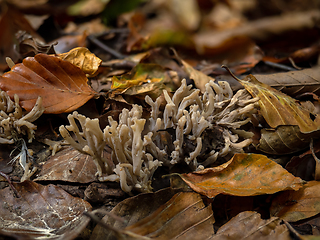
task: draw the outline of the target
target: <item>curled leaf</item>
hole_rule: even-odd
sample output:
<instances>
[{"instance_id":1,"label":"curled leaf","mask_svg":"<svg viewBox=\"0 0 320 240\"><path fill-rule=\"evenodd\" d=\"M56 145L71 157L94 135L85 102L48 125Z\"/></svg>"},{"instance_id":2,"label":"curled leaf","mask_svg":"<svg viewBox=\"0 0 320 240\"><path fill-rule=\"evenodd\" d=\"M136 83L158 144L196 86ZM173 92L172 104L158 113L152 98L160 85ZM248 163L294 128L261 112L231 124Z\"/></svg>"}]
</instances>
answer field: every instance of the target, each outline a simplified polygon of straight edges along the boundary
<instances>
[{"instance_id":1,"label":"curled leaf","mask_svg":"<svg viewBox=\"0 0 320 240\"><path fill-rule=\"evenodd\" d=\"M261 137L259 143L256 147L257 149L266 153L273 154L280 154L278 155L293 153L301 150L309 146L311 138L315 136L319 131L307 134L301 133L298 126L279 126L275 129L261 129Z\"/></svg>"},{"instance_id":2,"label":"curled leaf","mask_svg":"<svg viewBox=\"0 0 320 240\"><path fill-rule=\"evenodd\" d=\"M29 112L35 104L38 97L41 96L43 100L44 113L51 113L56 114L66 112L70 112L78 108L97 95L97 93L88 86L85 74L79 68L68 62L55 57L44 54L38 54L34 57L29 57L23 60L23 62L14 66L10 71L4 74L0 79L0 89L4 90L12 99L15 93L19 96L21 106Z\"/></svg>"},{"instance_id":3,"label":"curled leaf","mask_svg":"<svg viewBox=\"0 0 320 240\"><path fill-rule=\"evenodd\" d=\"M86 48L84 47L78 47L73 49L66 53L58 54L56 56L61 59L69 62L80 68L83 72L90 76L94 75L98 69L102 61L101 59L97 57Z\"/></svg>"},{"instance_id":4,"label":"curled leaf","mask_svg":"<svg viewBox=\"0 0 320 240\"><path fill-rule=\"evenodd\" d=\"M278 164L263 155L257 154L235 154L233 158L226 163L214 168L208 168L201 171L194 172L187 174L180 174L181 178L195 191L208 197L212 198L219 194L225 194L237 196L249 196L265 194L271 194L285 190L297 190L302 187L303 180L294 176L288 172Z\"/></svg>"},{"instance_id":5,"label":"curled leaf","mask_svg":"<svg viewBox=\"0 0 320 240\"><path fill-rule=\"evenodd\" d=\"M250 74L243 80L239 80L240 82L253 97L258 97L260 98L259 102L261 114L270 126L270 127L275 128L281 125L297 125L302 133L309 133L320 129L320 117L317 115L310 112L301 105L300 105L298 101L290 97L285 94L280 92L265 84L258 81L254 76Z\"/></svg>"}]
</instances>

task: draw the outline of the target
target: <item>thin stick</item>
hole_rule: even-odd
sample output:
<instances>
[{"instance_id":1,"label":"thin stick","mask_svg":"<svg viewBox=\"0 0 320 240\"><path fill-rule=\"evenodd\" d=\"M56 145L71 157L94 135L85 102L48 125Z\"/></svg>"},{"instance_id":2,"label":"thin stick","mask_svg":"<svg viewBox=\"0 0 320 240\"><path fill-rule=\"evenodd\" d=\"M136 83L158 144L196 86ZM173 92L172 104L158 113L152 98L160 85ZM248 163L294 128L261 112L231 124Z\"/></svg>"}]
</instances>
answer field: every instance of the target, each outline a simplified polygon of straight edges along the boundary
<instances>
[{"instance_id":1,"label":"thin stick","mask_svg":"<svg viewBox=\"0 0 320 240\"><path fill-rule=\"evenodd\" d=\"M88 38L90 41L102 49L109 53L115 57L119 59L122 59L126 57L126 56L116 51L103 43L95 37L93 35L89 35Z\"/></svg>"},{"instance_id":2,"label":"thin stick","mask_svg":"<svg viewBox=\"0 0 320 240\"><path fill-rule=\"evenodd\" d=\"M16 197L19 198L20 198L20 196L17 190L13 185L11 181L9 176L3 172L1 171L0 170L0 175L5 178L9 185L13 191Z\"/></svg>"}]
</instances>

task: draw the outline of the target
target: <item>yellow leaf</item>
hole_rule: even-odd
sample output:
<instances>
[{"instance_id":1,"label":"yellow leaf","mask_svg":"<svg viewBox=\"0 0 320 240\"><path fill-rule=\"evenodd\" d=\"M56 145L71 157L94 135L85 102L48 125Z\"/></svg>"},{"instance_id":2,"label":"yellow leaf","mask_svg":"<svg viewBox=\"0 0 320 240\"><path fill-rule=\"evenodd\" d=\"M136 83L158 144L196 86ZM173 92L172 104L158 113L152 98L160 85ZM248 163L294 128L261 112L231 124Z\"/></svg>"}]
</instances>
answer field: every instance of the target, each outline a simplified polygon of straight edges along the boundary
<instances>
[{"instance_id":1,"label":"yellow leaf","mask_svg":"<svg viewBox=\"0 0 320 240\"><path fill-rule=\"evenodd\" d=\"M260 82L252 75L248 75L244 80L237 79L246 89L250 94L254 97L258 96L260 98L259 102L261 114L270 126L270 127L275 128L281 125L297 125L302 133L309 133L320 129L320 117L317 115L310 112L302 106L300 105L298 101L285 94L280 92L265 84Z\"/></svg>"},{"instance_id":2,"label":"yellow leaf","mask_svg":"<svg viewBox=\"0 0 320 240\"><path fill-rule=\"evenodd\" d=\"M66 53L58 54L55 56L61 59L69 62L77 66L78 67L85 73L89 76L93 76L95 74L99 67L102 61L101 59L97 57L86 48L84 47L78 47L73 49Z\"/></svg>"}]
</instances>

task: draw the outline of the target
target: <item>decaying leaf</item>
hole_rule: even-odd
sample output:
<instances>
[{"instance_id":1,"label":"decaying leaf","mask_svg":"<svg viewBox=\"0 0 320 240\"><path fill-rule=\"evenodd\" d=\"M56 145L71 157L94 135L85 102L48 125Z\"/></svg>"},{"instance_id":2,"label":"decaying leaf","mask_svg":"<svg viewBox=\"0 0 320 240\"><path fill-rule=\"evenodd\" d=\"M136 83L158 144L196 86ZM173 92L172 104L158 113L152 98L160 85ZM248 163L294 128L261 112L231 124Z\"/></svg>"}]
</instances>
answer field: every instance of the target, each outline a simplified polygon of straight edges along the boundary
<instances>
[{"instance_id":1,"label":"decaying leaf","mask_svg":"<svg viewBox=\"0 0 320 240\"><path fill-rule=\"evenodd\" d=\"M279 126L275 129L261 129L261 137L259 143L256 147L257 149L266 153L273 154L278 154L280 155L292 153L299 151L309 146L311 138L320 133L316 132L305 134L301 133L298 126Z\"/></svg>"},{"instance_id":2,"label":"decaying leaf","mask_svg":"<svg viewBox=\"0 0 320 240\"><path fill-rule=\"evenodd\" d=\"M297 125L302 133L309 133L320 129L320 117L317 115L310 112L299 104L298 101L292 98L285 94L280 92L265 84L258 81L254 76L250 74L243 80L238 79L240 82L253 97L258 97L261 99L259 100L260 110L262 115L269 125L270 127L275 128L281 125Z\"/></svg>"},{"instance_id":3,"label":"decaying leaf","mask_svg":"<svg viewBox=\"0 0 320 240\"><path fill-rule=\"evenodd\" d=\"M208 168L201 171L194 172L187 174L180 174L181 178L195 191L208 197L212 198L219 194L225 194L237 196L251 196L265 194L271 194L285 190L297 190L301 188L303 184L303 180L294 176L288 172L278 164L263 155L257 154L235 154L233 158L226 163L214 168Z\"/></svg>"},{"instance_id":4,"label":"decaying leaf","mask_svg":"<svg viewBox=\"0 0 320 240\"><path fill-rule=\"evenodd\" d=\"M120 230L123 229L129 225L131 225L148 216L154 212L160 207L172 198L179 190L174 189L170 188L166 188L158 191L154 193L144 193L124 200L115 206L110 213L121 217L125 221L120 221L119 219L115 219L107 215L102 219L102 222ZM94 229L92 233L91 240L98 240L103 239L107 240L111 239L115 239L112 232L108 229L105 228L98 224Z\"/></svg>"},{"instance_id":5,"label":"decaying leaf","mask_svg":"<svg viewBox=\"0 0 320 240\"><path fill-rule=\"evenodd\" d=\"M101 59L97 57L86 48L84 47L78 47L73 49L66 53L58 54L56 56L61 59L69 62L80 68L85 73L89 76L93 76L95 74L99 67L102 61Z\"/></svg>"},{"instance_id":6,"label":"decaying leaf","mask_svg":"<svg viewBox=\"0 0 320 240\"><path fill-rule=\"evenodd\" d=\"M119 229L119 234L126 236L141 236L146 237L149 239L206 239L214 235L213 225L214 221L211 205L205 206L199 194L191 192L181 192L174 195L169 201L162 205L150 215L127 227L123 230Z\"/></svg>"},{"instance_id":7,"label":"decaying leaf","mask_svg":"<svg viewBox=\"0 0 320 240\"><path fill-rule=\"evenodd\" d=\"M97 169L91 156L85 155L74 149L70 147L68 147L58 152L55 156L50 156L42 167L40 172L35 180L36 181L63 181L72 182L85 183L92 182L97 180L96 175Z\"/></svg>"},{"instance_id":8,"label":"decaying leaf","mask_svg":"<svg viewBox=\"0 0 320 240\"><path fill-rule=\"evenodd\" d=\"M38 96L42 96L45 113L51 113L55 114L72 111L78 108L97 95L98 94L87 85L87 79L84 73L79 68L68 62L53 56L49 56L45 54L38 54L34 57L29 57L23 60L23 63L17 64L8 72L4 74L0 79L0 88L5 91L12 99L15 93L19 96L21 106L29 112L35 104Z\"/></svg>"},{"instance_id":9,"label":"decaying leaf","mask_svg":"<svg viewBox=\"0 0 320 240\"><path fill-rule=\"evenodd\" d=\"M272 87L289 95L290 96L294 97L300 94L308 92L314 93L320 96L320 66L315 67L306 69L298 71L291 71L283 73L270 74L262 75L255 75L255 78L259 81Z\"/></svg>"},{"instance_id":10,"label":"decaying leaf","mask_svg":"<svg viewBox=\"0 0 320 240\"><path fill-rule=\"evenodd\" d=\"M215 240L222 240L226 239L230 240L247 239L253 240L260 239L274 239L291 240L290 233L288 229L285 224L281 224L281 219L274 217L267 219L262 219L259 213L251 211L246 211L239 214L224 225L220 227L215 236L210 239Z\"/></svg>"},{"instance_id":11,"label":"decaying leaf","mask_svg":"<svg viewBox=\"0 0 320 240\"><path fill-rule=\"evenodd\" d=\"M170 83L171 83L170 77L163 67L157 64L145 64L141 63L136 66L132 69L131 73L123 75L119 78L113 75L111 88L115 94L137 95L142 94L143 96L147 94L155 98L159 96L164 88L171 91ZM167 82L168 86L166 84Z\"/></svg>"},{"instance_id":12,"label":"decaying leaf","mask_svg":"<svg viewBox=\"0 0 320 240\"><path fill-rule=\"evenodd\" d=\"M134 224L129 226L125 230L142 236L146 236L152 239L206 239L210 237L214 234L213 227L214 220L211 205L205 206L199 194L190 192L185 193L181 192L173 196L168 202L157 209L154 213Z\"/></svg>"},{"instance_id":13,"label":"decaying leaf","mask_svg":"<svg viewBox=\"0 0 320 240\"><path fill-rule=\"evenodd\" d=\"M29 22L20 11L13 7L8 7L3 4L1 12L0 29L1 29L0 36L0 70L4 70L8 67L5 61L5 57L10 57L15 63L19 59L20 55L17 51L19 48L19 44L18 46L19 41L16 35L17 32L20 31L25 32L43 42L43 40L36 32L32 27Z\"/></svg>"},{"instance_id":14,"label":"decaying leaf","mask_svg":"<svg viewBox=\"0 0 320 240\"><path fill-rule=\"evenodd\" d=\"M270 211L271 216L275 216L280 218L289 222L294 222L314 216L320 213L320 182L316 181L310 181L297 191L286 191L278 194L275 199L273 199Z\"/></svg>"},{"instance_id":15,"label":"decaying leaf","mask_svg":"<svg viewBox=\"0 0 320 240\"><path fill-rule=\"evenodd\" d=\"M34 182L29 181L25 181L21 183L13 183L20 196L18 199L14 194L12 190L8 187L0 191L1 200L0 221L0 227L3 233L10 236L14 236L20 239L41 239L45 238L50 239L73 239L85 228L89 221L87 217L82 216L82 212L92 209L89 203L81 199L73 197L57 186L51 185L43 186Z\"/></svg>"}]
</instances>

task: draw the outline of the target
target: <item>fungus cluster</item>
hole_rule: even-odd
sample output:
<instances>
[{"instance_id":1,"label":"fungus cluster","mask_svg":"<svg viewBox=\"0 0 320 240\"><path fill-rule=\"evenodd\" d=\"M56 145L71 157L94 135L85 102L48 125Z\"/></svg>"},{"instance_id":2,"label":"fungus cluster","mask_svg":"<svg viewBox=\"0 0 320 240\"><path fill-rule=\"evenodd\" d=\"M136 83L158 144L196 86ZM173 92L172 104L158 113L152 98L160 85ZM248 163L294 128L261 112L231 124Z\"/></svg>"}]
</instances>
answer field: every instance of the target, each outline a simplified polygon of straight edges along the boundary
<instances>
[{"instance_id":1,"label":"fungus cluster","mask_svg":"<svg viewBox=\"0 0 320 240\"><path fill-rule=\"evenodd\" d=\"M97 175L101 181L118 181L125 192L130 192L134 189L144 192L151 191L151 180L154 172L161 164L171 166L180 162L185 162L193 170L201 169L215 162L218 158L239 152L243 152L243 148L252 143L251 134L238 128L248 123L257 111L258 103L258 98L252 98L246 90L239 90L234 96L228 82L215 83L211 81L205 85L205 94L201 94L199 89L193 89L183 80L181 85L176 91L171 98L168 93L164 91L166 103L163 112L160 108L161 98L159 97L154 101L148 96L144 99L152 108L149 119L142 118L142 107L134 104L131 110L123 109L118 122L109 117L109 125L102 131L99 126L99 119L90 119L75 112L68 116L70 125L60 127L60 133L74 148L81 152L92 156L98 169ZM108 146L111 150L111 158L104 157L104 150ZM75 140L69 133L74 132ZM79 121L79 127L75 121Z\"/></svg>"},{"instance_id":2,"label":"fungus cluster","mask_svg":"<svg viewBox=\"0 0 320 240\"><path fill-rule=\"evenodd\" d=\"M32 123L40 117L44 111L44 107L42 105L42 99L40 96L37 100L36 103L31 111L24 115L22 109L19 104L19 98L15 93L14 98L14 103L10 98L5 91L0 90L0 144L13 144L16 139L13 139L20 134L28 136L28 142L32 142L33 137L34 139L34 134L37 127L36 125Z\"/></svg>"}]
</instances>

